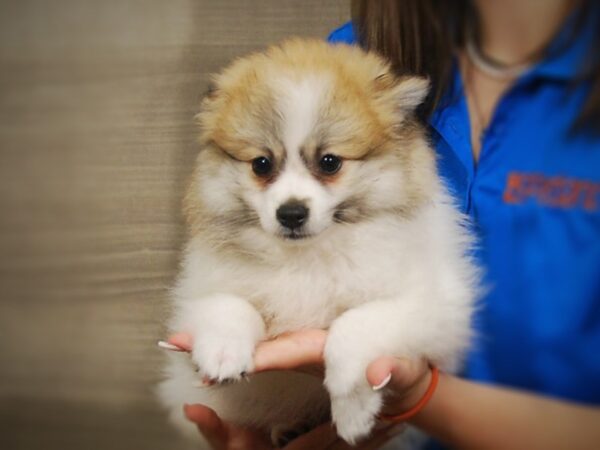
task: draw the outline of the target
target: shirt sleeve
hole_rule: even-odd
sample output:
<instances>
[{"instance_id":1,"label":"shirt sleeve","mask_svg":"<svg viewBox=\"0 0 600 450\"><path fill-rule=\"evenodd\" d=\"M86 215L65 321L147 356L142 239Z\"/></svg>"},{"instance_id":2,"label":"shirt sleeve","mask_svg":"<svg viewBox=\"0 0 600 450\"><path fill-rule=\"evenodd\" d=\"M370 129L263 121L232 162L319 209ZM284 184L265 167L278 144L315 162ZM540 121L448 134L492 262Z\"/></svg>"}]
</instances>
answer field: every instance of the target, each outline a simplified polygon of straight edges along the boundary
<instances>
[{"instance_id":1,"label":"shirt sleeve","mask_svg":"<svg viewBox=\"0 0 600 450\"><path fill-rule=\"evenodd\" d=\"M330 33L327 40L331 43L343 43L352 45L356 43L356 36L354 28L352 22L347 22L347 23L336 29Z\"/></svg>"}]
</instances>

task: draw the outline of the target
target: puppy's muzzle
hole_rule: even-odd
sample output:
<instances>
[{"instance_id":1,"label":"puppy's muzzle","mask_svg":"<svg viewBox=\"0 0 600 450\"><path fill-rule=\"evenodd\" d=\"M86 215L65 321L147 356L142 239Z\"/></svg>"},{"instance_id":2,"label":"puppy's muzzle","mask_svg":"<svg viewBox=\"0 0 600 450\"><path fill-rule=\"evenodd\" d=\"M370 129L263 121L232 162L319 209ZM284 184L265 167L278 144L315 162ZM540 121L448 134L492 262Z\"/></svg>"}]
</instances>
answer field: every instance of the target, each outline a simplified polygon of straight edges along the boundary
<instances>
[{"instance_id":1,"label":"puppy's muzzle","mask_svg":"<svg viewBox=\"0 0 600 450\"><path fill-rule=\"evenodd\" d=\"M282 226L292 230L297 229L303 226L307 220L309 215L309 209L304 204L297 201L291 201L282 205L277 209L276 214L277 219Z\"/></svg>"}]
</instances>

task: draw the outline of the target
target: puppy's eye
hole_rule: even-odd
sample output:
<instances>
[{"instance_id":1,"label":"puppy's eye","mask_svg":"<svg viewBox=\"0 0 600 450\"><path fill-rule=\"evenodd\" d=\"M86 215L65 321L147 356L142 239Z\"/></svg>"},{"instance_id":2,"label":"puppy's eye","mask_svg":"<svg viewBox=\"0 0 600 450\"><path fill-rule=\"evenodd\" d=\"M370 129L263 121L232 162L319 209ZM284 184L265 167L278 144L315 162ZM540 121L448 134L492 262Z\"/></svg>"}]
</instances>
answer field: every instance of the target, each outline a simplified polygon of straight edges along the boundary
<instances>
[{"instance_id":1,"label":"puppy's eye","mask_svg":"<svg viewBox=\"0 0 600 450\"><path fill-rule=\"evenodd\" d=\"M270 174L272 170L272 162L266 157L263 156L255 158L252 162L252 168L254 173L259 176L265 176Z\"/></svg>"},{"instance_id":2,"label":"puppy's eye","mask_svg":"<svg viewBox=\"0 0 600 450\"><path fill-rule=\"evenodd\" d=\"M340 168L342 164L342 160L338 157L334 155L330 154L326 154L320 159L319 163L319 167L322 172L329 175L335 174Z\"/></svg>"}]
</instances>

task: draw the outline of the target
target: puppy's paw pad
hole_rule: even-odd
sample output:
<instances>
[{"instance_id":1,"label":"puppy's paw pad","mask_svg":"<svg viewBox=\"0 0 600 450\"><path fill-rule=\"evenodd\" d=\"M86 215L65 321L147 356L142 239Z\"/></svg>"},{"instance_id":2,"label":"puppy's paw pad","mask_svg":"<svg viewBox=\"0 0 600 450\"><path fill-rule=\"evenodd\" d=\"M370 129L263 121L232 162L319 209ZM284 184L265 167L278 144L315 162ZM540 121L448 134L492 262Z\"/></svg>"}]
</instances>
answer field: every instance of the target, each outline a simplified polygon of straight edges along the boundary
<instances>
[{"instance_id":1,"label":"puppy's paw pad","mask_svg":"<svg viewBox=\"0 0 600 450\"><path fill-rule=\"evenodd\" d=\"M253 359L254 345L250 342L241 339L229 338L223 338L219 339L201 339L194 346L192 353L192 359L198 366L200 373L209 379L219 382L226 382L237 381L246 376L253 368Z\"/></svg>"},{"instance_id":2,"label":"puppy's paw pad","mask_svg":"<svg viewBox=\"0 0 600 450\"><path fill-rule=\"evenodd\" d=\"M358 441L369 435L376 422L376 416L380 409L381 405L381 396L376 393L365 393L344 397L340 397L332 399L332 417L336 427L338 435L352 446Z\"/></svg>"}]
</instances>

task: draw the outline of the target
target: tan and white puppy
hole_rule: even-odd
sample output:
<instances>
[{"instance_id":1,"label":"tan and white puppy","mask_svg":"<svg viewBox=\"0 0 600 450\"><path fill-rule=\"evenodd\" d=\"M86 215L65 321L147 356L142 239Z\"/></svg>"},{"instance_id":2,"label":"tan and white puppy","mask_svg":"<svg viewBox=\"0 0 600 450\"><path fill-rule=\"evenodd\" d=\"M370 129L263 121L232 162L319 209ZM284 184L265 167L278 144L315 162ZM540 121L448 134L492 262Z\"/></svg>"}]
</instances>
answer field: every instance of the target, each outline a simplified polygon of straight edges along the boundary
<instances>
[{"instance_id":1,"label":"tan and white puppy","mask_svg":"<svg viewBox=\"0 0 600 450\"><path fill-rule=\"evenodd\" d=\"M466 254L470 242L462 222L436 172L434 154L414 113L429 89L425 79L395 77L384 59L351 46L334 46L318 41L292 40L236 61L215 78L215 90L201 103L201 154L184 204L191 231L174 297L174 313L170 330L191 332L195 338L191 360L174 354L168 367L168 379L160 386L161 398L171 408L173 420L196 436L197 432L183 417L181 404L199 402L214 408L223 418L267 431L311 427L331 417L340 436L351 443L370 433L382 404L382 392L371 389L364 374L368 364L381 355L428 359L444 370L455 370L469 341L477 271ZM238 380L252 372L255 344L284 332L306 328L330 329L325 350L326 376L324 385L315 378L295 372L253 374L247 380L202 389L192 386L203 376L219 381Z\"/></svg>"}]
</instances>

